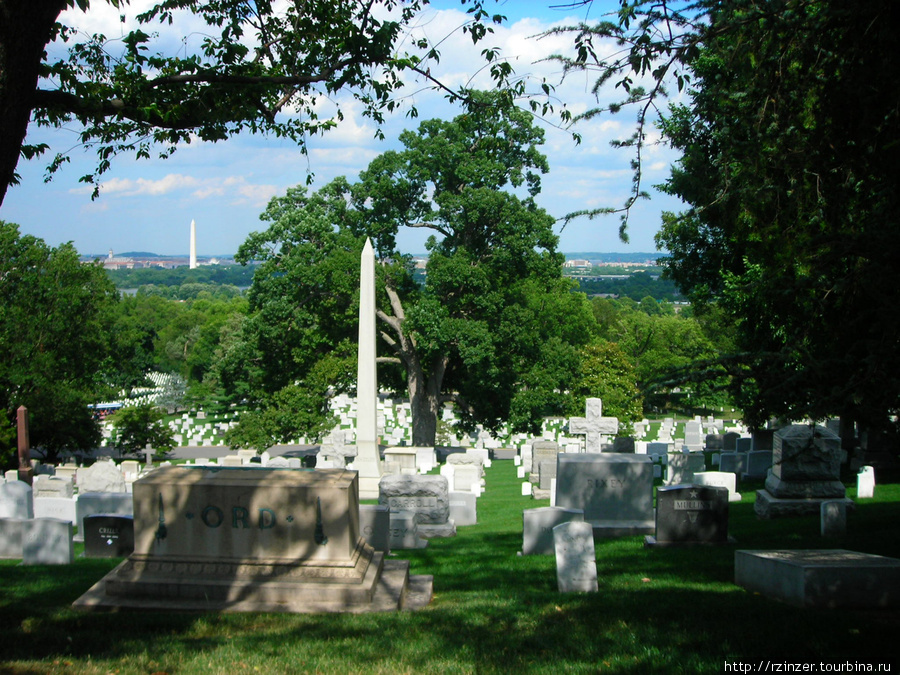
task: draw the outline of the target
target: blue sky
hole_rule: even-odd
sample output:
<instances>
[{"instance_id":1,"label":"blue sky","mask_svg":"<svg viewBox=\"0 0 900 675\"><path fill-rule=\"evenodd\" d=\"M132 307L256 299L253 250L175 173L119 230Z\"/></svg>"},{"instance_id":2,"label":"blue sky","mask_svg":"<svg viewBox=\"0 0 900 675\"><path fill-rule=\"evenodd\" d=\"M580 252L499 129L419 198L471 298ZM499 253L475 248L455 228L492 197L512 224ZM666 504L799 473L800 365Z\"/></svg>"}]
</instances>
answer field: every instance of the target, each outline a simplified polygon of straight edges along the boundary
<instances>
[{"instance_id":1,"label":"blue sky","mask_svg":"<svg viewBox=\"0 0 900 675\"><path fill-rule=\"evenodd\" d=\"M11 187L0 210L0 219L19 224L22 232L40 237L53 246L71 240L81 254L136 251L187 255L190 221L196 220L199 255L232 255L250 232L266 227L258 217L269 199L306 180L308 170L315 174L314 190L340 174L352 180L380 153L396 147L399 131L419 124L400 113L390 116L384 126L385 141L375 140L375 126L359 114L359 106L344 103L345 120L323 137L310 139L308 160L292 144L247 134L216 144L193 143L180 148L168 159L137 160L127 155L118 156L104 177L100 198L92 202L89 189L78 183L78 178L92 170L96 156L77 147L76 129L45 130L30 128L28 142L48 142L52 153L70 150L71 162L48 183L43 182L46 160L19 161L22 185ZM550 173L544 177L539 203L557 218L576 210L621 205L627 196L631 179L629 151L610 148L609 140L630 136L635 114L627 110L618 115L600 117L576 127L584 141L576 146L569 132L545 125ZM555 23L569 25L582 18L594 19L618 4L614 1L595 2L589 9L550 9L556 2L507 1L488 4L488 8L509 17L491 39L512 62L517 73L546 77L557 86L557 94L576 113L596 105L587 76L571 76L561 83L558 67L539 58L571 48L566 38L538 39L534 37ZM662 146L649 147L644 157L645 186L653 197L634 208L629 225L630 244L618 241L618 216L570 222L560 233L560 251L655 251L653 240L663 210L678 210L680 204L650 187L665 180L676 154ZM439 1L423 15L420 29L434 39L444 38L441 63L431 73L452 84L482 83L480 47L474 49L469 38L453 31L466 19L457 2ZM98 2L89 15L72 10L65 15L71 25L112 36L122 31L118 10ZM418 107L419 119L451 118L460 112L439 94L412 83L409 98ZM397 237L401 248L407 253L423 253L426 234L411 230ZM148 0L133 0L126 9L128 21L146 5ZM190 28L176 21L176 27L189 35Z\"/></svg>"}]
</instances>

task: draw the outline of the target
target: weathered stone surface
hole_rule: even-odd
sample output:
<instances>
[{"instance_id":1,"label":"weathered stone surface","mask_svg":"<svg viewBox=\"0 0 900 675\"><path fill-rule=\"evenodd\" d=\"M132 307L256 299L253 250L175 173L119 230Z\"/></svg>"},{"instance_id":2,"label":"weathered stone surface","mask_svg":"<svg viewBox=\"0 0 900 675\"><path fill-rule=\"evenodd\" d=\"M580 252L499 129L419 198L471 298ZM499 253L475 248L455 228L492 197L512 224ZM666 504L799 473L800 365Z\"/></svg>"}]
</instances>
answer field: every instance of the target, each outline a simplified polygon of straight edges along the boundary
<instances>
[{"instance_id":1,"label":"weathered stone surface","mask_svg":"<svg viewBox=\"0 0 900 675\"><path fill-rule=\"evenodd\" d=\"M4 517L0 519L0 559L21 559L23 556L23 534L26 526L30 519L20 518L8 518Z\"/></svg>"},{"instance_id":2,"label":"weathered stone surface","mask_svg":"<svg viewBox=\"0 0 900 675\"><path fill-rule=\"evenodd\" d=\"M758 517L764 519L780 517L793 517L819 515L823 498L777 498L766 490L757 490L754 511ZM844 502L850 511L855 506L851 499L844 498Z\"/></svg>"},{"instance_id":3,"label":"weathered stone surface","mask_svg":"<svg viewBox=\"0 0 900 675\"><path fill-rule=\"evenodd\" d=\"M671 453L667 455L667 475L666 484L669 485L691 483L695 472L699 472L705 470L705 458L702 452L691 452L689 453Z\"/></svg>"},{"instance_id":4,"label":"weathered stone surface","mask_svg":"<svg viewBox=\"0 0 900 675\"><path fill-rule=\"evenodd\" d=\"M840 466L840 437L823 426L790 425L775 432L774 440L772 473L780 479L790 481L827 481L839 479Z\"/></svg>"},{"instance_id":5,"label":"weathered stone surface","mask_svg":"<svg viewBox=\"0 0 900 675\"><path fill-rule=\"evenodd\" d=\"M33 495L34 499L47 498L72 498L74 494L74 487L71 481L59 478L43 476L38 480L36 479L33 484Z\"/></svg>"},{"instance_id":6,"label":"weathered stone surface","mask_svg":"<svg viewBox=\"0 0 900 675\"><path fill-rule=\"evenodd\" d=\"M360 532L365 541L377 551L389 553L390 549L390 511L387 506L377 505L360 505Z\"/></svg>"},{"instance_id":7,"label":"weathered stone surface","mask_svg":"<svg viewBox=\"0 0 900 675\"><path fill-rule=\"evenodd\" d=\"M598 584L595 547L591 525L586 522L568 521L554 527L553 531L556 559L558 590L562 592L598 592Z\"/></svg>"},{"instance_id":8,"label":"weathered stone surface","mask_svg":"<svg viewBox=\"0 0 900 675\"><path fill-rule=\"evenodd\" d=\"M735 552L735 583L749 590L802 607L856 608L865 609L900 607L900 560L886 557L839 549L819 550L740 550Z\"/></svg>"},{"instance_id":9,"label":"weathered stone surface","mask_svg":"<svg viewBox=\"0 0 900 675\"><path fill-rule=\"evenodd\" d=\"M714 471L707 471L705 472L695 472L693 478L693 483L699 485L724 487L729 491L729 502L740 502L741 496L736 490L737 486L735 474L730 472Z\"/></svg>"},{"instance_id":10,"label":"weathered stone surface","mask_svg":"<svg viewBox=\"0 0 900 675\"><path fill-rule=\"evenodd\" d=\"M846 517L847 513L846 504L843 500L827 501L821 502L820 509L820 532L822 537L831 538L840 537L846 534Z\"/></svg>"},{"instance_id":11,"label":"weathered stone surface","mask_svg":"<svg viewBox=\"0 0 900 675\"><path fill-rule=\"evenodd\" d=\"M782 480L770 472L765 482L766 490L774 497L785 499L795 498L799 499L820 498L840 498L845 496L845 486L838 480L824 480L790 481Z\"/></svg>"},{"instance_id":12,"label":"weathered stone surface","mask_svg":"<svg viewBox=\"0 0 900 675\"><path fill-rule=\"evenodd\" d=\"M29 519L34 517L33 504L33 491L32 487L23 482L17 480L0 485L0 518Z\"/></svg>"},{"instance_id":13,"label":"weathered stone surface","mask_svg":"<svg viewBox=\"0 0 900 675\"><path fill-rule=\"evenodd\" d=\"M23 530L23 565L66 565L74 562L73 528L72 522L51 518L40 518L27 521Z\"/></svg>"},{"instance_id":14,"label":"weathered stone surface","mask_svg":"<svg viewBox=\"0 0 900 675\"><path fill-rule=\"evenodd\" d=\"M555 551L553 528L565 522L576 521L584 522L584 512L579 509L568 509L550 506L523 510L523 555L552 555Z\"/></svg>"},{"instance_id":15,"label":"weathered stone surface","mask_svg":"<svg viewBox=\"0 0 900 675\"><path fill-rule=\"evenodd\" d=\"M467 453L455 453L448 455L446 463L452 466L474 466L478 467L479 475L483 475L484 465L483 459L481 456Z\"/></svg>"},{"instance_id":16,"label":"weathered stone surface","mask_svg":"<svg viewBox=\"0 0 900 675\"><path fill-rule=\"evenodd\" d=\"M335 612L388 611L410 606L403 601L409 590L425 601L430 595L431 579L412 580L406 563L401 569L384 561L385 553L373 550L359 534L358 473L344 470L295 471L263 468L165 467L135 482L135 552L76 601L75 607L124 607L136 609L279 612Z\"/></svg>"},{"instance_id":17,"label":"weathered stone surface","mask_svg":"<svg viewBox=\"0 0 900 675\"><path fill-rule=\"evenodd\" d=\"M88 467L78 470L76 481L80 493L97 492L122 493L126 492L126 481L122 472L114 462L101 460Z\"/></svg>"},{"instance_id":18,"label":"weathered stone surface","mask_svg":"<svg viewBox=\"0 0 900 675\"><path fill-rule=\"evenodd\" d=\"M614 453L588 455L563 453L558 458L556 505L565 508L583 510L585 521L591 522L596 537L613 537L640 534L654 534L655 520L653 509L653 466L649 457L641 455L613 454Z\"/></svg>"},{"instance_id":19,"label":"weathered stone surface","mask_svg":"<svg viewBox=\"0 0 900 675\"><path fill-rule=\"evenodd\" d=\"M611 452L630 454L635 454L635 439L632 437L616 437L612 444Z\"/></svg>"},{"instance_id":20,"label":"weathered stone surface","mask_svg":"<svg viewBox=\"0 0 900 675\"><path fill-rule=\"evenodd\" d=\"M728 540L728 491L726 487L691 485L677 485L657 488L656 534L654 538L649 537L644 541L650 545L726 544Z\"/></svg>"},{"instance_id":21,"label":"weathered stone surface","mask_svg":"<svg viewBox=\"0 0 900 675\"><path fill-rule=\"evenodd\" d=\"M415 513L416 522L422 524L442 524L448 522L450 510L449 485L446 477L438 475L411 476L407 475L397 475L393 476L383 476L379 484L379 504L388 506L392 512L409 511Z\"/></svg>"}]
</instances>

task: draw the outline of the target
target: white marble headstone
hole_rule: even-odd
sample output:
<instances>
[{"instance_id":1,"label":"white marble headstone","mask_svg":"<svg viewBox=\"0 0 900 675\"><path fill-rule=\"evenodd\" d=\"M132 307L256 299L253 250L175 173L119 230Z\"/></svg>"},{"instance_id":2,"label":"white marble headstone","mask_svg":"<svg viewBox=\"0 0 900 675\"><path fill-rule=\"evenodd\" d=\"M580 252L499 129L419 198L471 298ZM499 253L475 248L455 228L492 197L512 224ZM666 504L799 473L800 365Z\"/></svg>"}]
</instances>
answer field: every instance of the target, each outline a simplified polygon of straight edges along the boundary
<instances>
[{"instance_id":1,"label":"white marble headstone","mask_svg":"<svg viewBox=\"0 0 900 675\"><path fill-rule=\"evenodd\" d=\"M598 592L596 556L591 524L586 522L570 521L553 527L557 572L558 591L563 592Z\"/></svg>"},{"instance_id":2,"label":"white marble headstone","mask_svg":"<svg viewBox=\"0 0 900 675\"><path fill-rule=\"evenodd\" d=\"M875 486L875 471L873 466L862 466L857 477L857 498L873 498Z\"/></svg>"}]
</instances>

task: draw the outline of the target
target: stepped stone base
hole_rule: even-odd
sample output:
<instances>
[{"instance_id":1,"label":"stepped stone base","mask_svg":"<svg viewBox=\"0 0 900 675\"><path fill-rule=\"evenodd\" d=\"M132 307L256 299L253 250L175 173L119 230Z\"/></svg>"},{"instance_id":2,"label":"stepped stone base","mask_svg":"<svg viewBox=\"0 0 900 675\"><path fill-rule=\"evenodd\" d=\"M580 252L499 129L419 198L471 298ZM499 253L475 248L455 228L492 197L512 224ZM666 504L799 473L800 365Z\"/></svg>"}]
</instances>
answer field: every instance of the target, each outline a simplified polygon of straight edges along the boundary
<instances>
[{"instance_id":1,"label":"stepped stone base","mask_svg":"<svg viewBox=\"0 0 900 675\"><path fill-rule=\"evenodd\" d=\"M855 503L849 498L838 499L830 498L779 498L772 495L766 490L757 490L754 510L757 516L762 519L802 516L819 515L822 501L839 501L845 504L848 511L855 509Z\"/></svg>"},{"instance_id":2,"label":"stepped stone base","mask_svg":"<svg viewBox=\"0 0 900 675\"><path fill-rule=\"evenodd\" d=\"M455 537L457 533L455 522L451 519L444 523L437 524L425 523L418 523L417 526L419 536L426 539Z\"/></svg>"},{"instance_id":3,"label":"stepped stone base","mask_svg":"<svg viewBox=\"0 0 900 675\"><path fill-rule=\"evenodd\" d=\"M595 539L623 537L637 535L655 535L656 529L656 525L655 520L644 520L626 521L590 521Z\"/></svg>"},{"instance_id":4,"label":"stepped stone base","mask_svg":"<svg viewBox=\"0 0 900 675\"><path fill-rule=\"evenodd\" d=\"M374 549L359 534L358 474L341 469L300 471L286 469L244 468L164 467L134 483L135 551L73 604L80 609L136 609L295 613L395 611L410 606L406 598L414 588L414 606L430 598L431 580L417 577L411 585L408 561L385 561L385 553Z\"/></svg>"},{"instance_id":5,"label":"stepped stone base","mask_svg":"<svg viewBox=\"0 0 900 675\"><path fill-rule=\"evenodd\" d=\"M155 564L152 570L132 559L125 560L92 587L72 605L78 609L89 610L144 609L150 610L183 611L317 613L342 612L349 613L382 612L422 608L430 602L433 592L433 578L428 575L409 575L409 561L384 559L384 553L374 552L365 568L362 579L315 577L291 578L291 573L244 577L240 574L227 573L217 578L205 578L201 575L185 574L180 565Z\"/></svg>"}]
</instances>

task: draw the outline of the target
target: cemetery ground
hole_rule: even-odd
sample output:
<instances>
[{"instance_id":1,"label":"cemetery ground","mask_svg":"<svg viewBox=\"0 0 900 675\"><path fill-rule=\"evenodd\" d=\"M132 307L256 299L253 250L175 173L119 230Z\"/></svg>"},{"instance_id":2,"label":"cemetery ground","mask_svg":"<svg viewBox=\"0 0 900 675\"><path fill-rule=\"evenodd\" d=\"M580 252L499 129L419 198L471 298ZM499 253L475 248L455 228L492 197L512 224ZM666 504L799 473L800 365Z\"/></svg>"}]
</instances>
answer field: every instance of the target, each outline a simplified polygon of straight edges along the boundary
<instances>
[{"instance_id":1,"label":"cemetery ground","mask_svg":"<svg viewBox=\"0 0 900 675\"><path fill-rule=\"evenodd\" d=\"M0 561L0 672L7 673L509 673L723 673L726 662L840 664L849 672L849 664L898 664L899 612L800 609L745 591L733 583L735 549L840 548L900 558L900 485L879 484L874 499L858 501L843 538L824 540L820 535L818 517L758 520L753 511L754 484L742 483L743 502L730 504L730 532L737 544L718 547L646 549L640 536L596 541L599 593L557 593L554 556L522 556L522 510L548 504L522 496L513 461L502 459L486 470L487 491L479 498L478 525L460 528L456 538L432 539L426 549L397 551L397 557L411 561L411 574L434 574L434 599L426 609L415 612L349 615L233 614L119 611L86 613L72 609L71 603L120 561L79 558L70 566L21 566L18 561ZM848 497L855 497L855 485L848 484Z\"/></svg>"}]
</instances>

